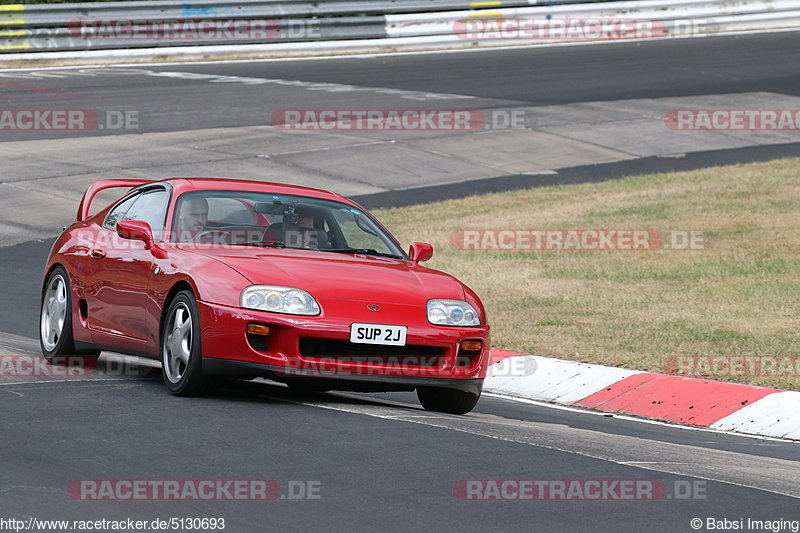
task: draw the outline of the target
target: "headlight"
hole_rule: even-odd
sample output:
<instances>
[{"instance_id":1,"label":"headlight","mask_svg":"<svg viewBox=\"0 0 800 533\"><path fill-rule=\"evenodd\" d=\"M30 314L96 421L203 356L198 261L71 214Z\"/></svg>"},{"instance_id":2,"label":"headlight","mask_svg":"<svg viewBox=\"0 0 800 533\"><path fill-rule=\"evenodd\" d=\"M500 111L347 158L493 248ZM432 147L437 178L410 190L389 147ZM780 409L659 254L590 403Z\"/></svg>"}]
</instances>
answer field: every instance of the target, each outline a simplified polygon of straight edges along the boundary
<instances>
[{"instance_id":1,"label":"headlight","mask_svg":"<svg viewBox=\"0 0 800 533\"><path fill-rule=\"evenodd\" d=\"M316 300L307 292L300 289L288 287L265 285L253 285L243 290L240 300L240 304L242 308L297 315L307 315L311 316L320 314L320 308Z\"/></svg>"},{"instance_id":2,"label":"headlight","mask_svg":"<svg viewBox=\"0 0 800 533\"><path fill-rule=\"evenodd\" d=\"M455 326L480 326L477 310L466 302L458 300L442 299L432 299L427 302L427 311L428 321L432 324L436 325Z\"/></svg>"}]
</instances>

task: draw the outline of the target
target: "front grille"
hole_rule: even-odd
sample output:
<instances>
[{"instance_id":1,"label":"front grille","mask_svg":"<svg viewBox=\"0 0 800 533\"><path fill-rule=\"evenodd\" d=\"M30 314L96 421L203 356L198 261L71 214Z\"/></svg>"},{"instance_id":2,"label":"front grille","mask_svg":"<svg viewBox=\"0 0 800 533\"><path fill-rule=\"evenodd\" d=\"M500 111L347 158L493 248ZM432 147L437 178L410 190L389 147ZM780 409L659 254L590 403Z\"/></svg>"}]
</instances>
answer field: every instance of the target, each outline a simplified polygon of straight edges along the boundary
<instances>
[{"instance_id":1,"label":"front grille","mask_svg":"<svg viewBox=\"0 0 800 533\"><path fill-rule=\"evenodd\" d=\"M446 350L445 348L415 345L397 346L363 344L353 343L343 340L316 338L302 338L299 343L300 353L303 357L310 358L367 364L378 364L404 366L436 367Z\"/></svg>"}]
</instances>

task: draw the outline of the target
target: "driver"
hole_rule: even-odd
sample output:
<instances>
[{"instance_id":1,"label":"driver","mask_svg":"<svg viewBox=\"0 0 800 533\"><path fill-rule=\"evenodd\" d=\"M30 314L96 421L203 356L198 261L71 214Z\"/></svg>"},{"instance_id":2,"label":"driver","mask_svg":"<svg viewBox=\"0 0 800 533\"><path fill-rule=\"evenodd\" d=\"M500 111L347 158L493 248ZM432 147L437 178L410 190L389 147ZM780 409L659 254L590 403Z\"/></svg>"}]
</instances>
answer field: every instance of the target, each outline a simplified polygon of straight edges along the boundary
<instances>
[{"instance_id":1,"label":"driver","mask_svg":"<svg viewBox=\"0 0 800 533\"><path fill-rule=\"evenodd\" d=\"M202 197L193 197L182 202L177 225L178 237L177 242L193 242L196 236L204 230L208 222L208 214L209 210L208 201Z\"/></svg>"},{"instance_id":2,"label":"driver","mask_svg":"<svg viewBox=\"0 0 800 533\"><path fill-rule=\"evenodd\" d=\"M323 249L330 246L327 236L324 230L315 223L315 211L307 206L298 206L291 212L284 215L283 228L285 246L291 248Z\"/></svg>"}]
</instances>

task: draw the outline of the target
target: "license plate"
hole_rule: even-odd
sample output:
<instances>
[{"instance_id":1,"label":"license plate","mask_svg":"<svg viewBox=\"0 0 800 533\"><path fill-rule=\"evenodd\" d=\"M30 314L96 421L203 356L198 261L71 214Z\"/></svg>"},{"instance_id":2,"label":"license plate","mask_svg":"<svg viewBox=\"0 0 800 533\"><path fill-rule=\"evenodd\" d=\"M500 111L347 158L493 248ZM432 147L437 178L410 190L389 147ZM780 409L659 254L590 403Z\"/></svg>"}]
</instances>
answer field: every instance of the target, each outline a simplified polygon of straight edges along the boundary
<instances>
[{"instance_id":1,"label":"license plate","mask_svg":"<svg viewBox=\"0 0 800 533\"><path fill-rule=\"evenodd\" d=\"M406 338L407 326L388 325L357 323L353 323L351 327L350 343L375 344L404 346L406 342Z\"/></svg>"}]
</instances>

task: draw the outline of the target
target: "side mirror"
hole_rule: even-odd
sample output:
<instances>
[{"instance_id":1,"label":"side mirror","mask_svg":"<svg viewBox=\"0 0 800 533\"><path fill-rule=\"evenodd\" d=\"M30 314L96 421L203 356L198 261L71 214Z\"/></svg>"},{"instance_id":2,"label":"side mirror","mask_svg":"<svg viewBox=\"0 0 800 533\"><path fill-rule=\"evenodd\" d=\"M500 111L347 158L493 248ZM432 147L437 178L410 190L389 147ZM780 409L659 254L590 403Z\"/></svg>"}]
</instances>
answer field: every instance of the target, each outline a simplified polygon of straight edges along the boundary
<instances>
[{"instance_id":1,"label":"side mirror","mask_svg":"<svg viewBox=\"0 0 800 533\"><path fill-rule=\"evenodd\" d=\"M164 259L167 255L165 250L158 246L155 242L151 228L147 222L132 220L123 220L116 223L116 232L121 238L131 240L136 240L144 242L145 250L150 250L153 256L160 259Z\"/></svg>"},{"instance_id":2,"label":"side mirror","mask_svg":"<svg viewBox=\"0 0 800 533\"><path fill-rule=\"evenodd\" d=\"M409 252L409 257L413 262L418 263L430 260L433 256L434 251L433 246L427 243L423 243L415 242L410 245Z\"/></svg>"}]
</instances>

